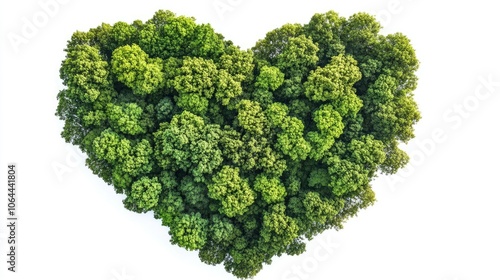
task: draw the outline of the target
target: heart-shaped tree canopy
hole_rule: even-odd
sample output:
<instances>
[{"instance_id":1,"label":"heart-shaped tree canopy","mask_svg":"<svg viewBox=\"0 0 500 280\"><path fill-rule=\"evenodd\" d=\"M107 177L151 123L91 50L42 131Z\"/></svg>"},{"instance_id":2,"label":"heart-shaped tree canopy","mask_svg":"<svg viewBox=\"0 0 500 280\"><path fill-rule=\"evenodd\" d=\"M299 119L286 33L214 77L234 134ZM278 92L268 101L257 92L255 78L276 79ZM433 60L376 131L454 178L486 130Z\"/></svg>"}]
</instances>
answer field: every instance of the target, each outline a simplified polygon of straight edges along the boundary
<instances>
[{"instance_id":1,"label":"heart-shaped tree canopy","mask_svg":"<svg viewBox=\"0 0 500 280\"><path fill-rule=\"evenodd\" d=\"M213 265L223 263L226 270L241 279L255 275L276 256L301 254L305 249L304 241L330 228L340 229L344 221L376 200L369 183L378 172L394 173L408 162L408 157L397 145L413 138L413 126L421 117L411 93L416 87L418 61L408 39L403 34L379 35L381 25L371 16L362 12L345 19L333 11L314 15L308 24L287 24L270 32L250 50L242 50L213 30L209 24L196 24L193 18L176 15L168 11L159 11L147 22L103 24L86 32L75 32L68 42L60 73L65 89L59 92L57 114L64 122L62 135L66 141L78 146L87 156L86 165L119 193L125 194L124 204L127 209L138 212L153 211L156 218L169 227L172 243L190 250L198 250L201 261Z\"/></svg>"}]
</instances>

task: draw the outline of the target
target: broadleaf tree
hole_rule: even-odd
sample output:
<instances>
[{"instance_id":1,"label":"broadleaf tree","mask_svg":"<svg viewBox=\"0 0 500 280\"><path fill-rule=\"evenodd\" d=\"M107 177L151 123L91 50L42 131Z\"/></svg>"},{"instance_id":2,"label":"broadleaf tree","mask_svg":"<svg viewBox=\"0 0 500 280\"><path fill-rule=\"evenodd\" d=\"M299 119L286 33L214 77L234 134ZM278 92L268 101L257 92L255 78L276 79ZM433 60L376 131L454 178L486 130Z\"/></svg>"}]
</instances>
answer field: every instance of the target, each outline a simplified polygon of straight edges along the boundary
<instances>
[{"instance_id":1,"label":"broadleaf tree","mask_svg":"<svg viewBox=\"0 0 500 280\"><path fill-rule=\"evenodd\" d=\"M375 195L369 183L378 173L393 174L408 162L409 156L397 146L414 138L413 126L421 117L412 93L416 89L418 61L408 38L401 33L382 35L380 24L370 14L358 13L346 19L333 11L314 15L307 24L286 24L270 32L249 50L243 50L213 30L209 24L197 24L194 18L176 15L169 11L160 10L146 22L103 24L86 32L76 31L68 42L60 73L65 88L59 92L56 115L64 122L62 137L88 154L86 165L97 175L125 196L124 207L140 213L150 211L168 227L172 243L189 250L198 250L201 261L211 265L222 264L227 271L240 278L255 276L274 256L300 254L306 250L306 240L328 229L341 229L344 221L375 202Z\"/></svg>"}]
</instances>

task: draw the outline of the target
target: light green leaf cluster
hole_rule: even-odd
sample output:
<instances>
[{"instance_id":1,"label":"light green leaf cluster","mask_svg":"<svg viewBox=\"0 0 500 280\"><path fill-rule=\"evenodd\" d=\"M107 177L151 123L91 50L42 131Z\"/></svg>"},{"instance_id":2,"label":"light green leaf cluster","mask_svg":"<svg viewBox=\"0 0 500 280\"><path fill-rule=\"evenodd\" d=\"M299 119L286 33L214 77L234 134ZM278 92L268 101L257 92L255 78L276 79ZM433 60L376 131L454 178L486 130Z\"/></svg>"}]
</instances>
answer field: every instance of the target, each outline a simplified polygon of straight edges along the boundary
<instances>
[{"instance_id":1,"label":"light green leaf cluster","mask_svg":"<svg viewBox=\"0 0 500 280\"><path fill-rule=\"evenodd\" d=\"M71 97L78 98L79 101L88 103L93 102L99 97L101 91L109 88L110 84L108 64L101 56L97 48L87 45L79 45L68 51L67 57L64 61L61 68L60 73L64 85L68 87L68 91L71 95Z\"/></svg>"},{"instance_id":2,"label":"light green leaf cluster","mask_svg":"<svg viewBox=\"0 0 500 280\"><path fill-rule=\"evenodd\" d=\"M283 202L286 196L286 188L278 177L272 177L270 178L262 174L257 176L254 183L254 189L261 193L262 197L266 203L270 204L278 202Z\"/></svg>"},{"instance_id":3,"label":"light green leaf cluster","mask_svg":"<svg viewBox=\"0 0 500 280\"><path fill-rule=\"evenodd\" d=\"M212 198L221 202L222 207L220 208L220 212L228 217L233 217L237 215L241 215L245 213L250 205L254 202L255 196L247 180L243 179L239 176L239 169L225 165L212 179L212 182L207 185L208 189L208 195Z\"/></svg>"},{"instance_id":4,"label":"light green leaf cluster","mask_svg":"<svg viewBox=\"0 0 500 280\"><path fill-rule=\"evenodd\" d=\"M206 242L207 236L207 231L208 221L202 218L200 214L198 213L192 215L185 214L180 217L176 219L169 232L172 237L172 243L176 244L189 250L197 250L202 248Z\"/></svg>"},{"instance_id":5,"label":"light green leaf cluster","mask_svg":"<svg viewBox=\"0 0 500 280\"><path fill-rule=\"evenodd\" d=\"M132 44L134 45L126 45L118 48L113 51L112 60L111 59L112 70L118 80L133 90L135 94L142 95L151 94L163 86L163 78L162 67L163 67L161 59L150 59L147 53L145 53L138 45Z\"/></svg>"},{"instance_id":6,"label":"light green leaf cluster","mask_svg":"<svg viewBox=\"0 0 500 280\"><path fill-rule=\"evenodd\" d=\"M131 209L132 207L140 211L147 211L155 207L158 203L159 197L162 187L157 178L155 177L151 179L146 177L142 177L142 178L134 182L131 187L132 191L125 201L125 203L129 203L134 206L129 206Z\"/></svg>"},{"instance_id":7,"label":"light green leaf cluster","mask_svg":"<svg viewBox=\"0 0 500 280\"><path fill-rule=\"evenodd\" d=\"M133 135L139 134L145 132L145 128L141 126L140 122L142 115L143 111L141 107L134 103L129 103L122 106L109 103L107 110L107 115L109 119L110 126L115 130L123 133Z\"/></svg>"}]
</instances>

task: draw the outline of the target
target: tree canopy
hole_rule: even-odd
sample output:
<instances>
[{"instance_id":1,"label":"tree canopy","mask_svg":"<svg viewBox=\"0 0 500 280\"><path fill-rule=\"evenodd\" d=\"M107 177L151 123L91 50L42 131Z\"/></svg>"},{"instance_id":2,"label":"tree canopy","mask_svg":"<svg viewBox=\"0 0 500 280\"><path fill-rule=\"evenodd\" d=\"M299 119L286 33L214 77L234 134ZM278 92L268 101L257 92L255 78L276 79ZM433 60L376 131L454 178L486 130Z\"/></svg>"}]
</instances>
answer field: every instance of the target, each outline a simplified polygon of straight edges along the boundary
<instances>
[{"instance_id":1,"label":"tree canopy","mask_svg":"<svg viewBox=\"0 0 500 280\"><path fill-rule=\"evenodd\" d=\"M209 24L197 24L193 18L176 15L169 11L160 10L147 22L103 24L86 32L76 31L68 42L60 73L65 88L59 92L56 115L65 122L61 136L87 154L86 164L93 172L126 197L123 202L126 208L140 213L150 211L168 227L172 243L187 249L198 251L201 260L210 265L222 264L227 271L240 278L255 276L274 256L299 254L305 251L305 241L328 229L341 229L344 221L375 202L375 196L369 182L379 173L393 174L408 162L408 155L397 146L414 138L413 126L421 117L412 93L416 88L418 61L408 38L399 33L381 36L379 23L370 14L358 13L345 19L333 11L314 15L307 24L286 24L270 32L250 50L243 50L213 30Z\"/></svg>"}]
</instances>

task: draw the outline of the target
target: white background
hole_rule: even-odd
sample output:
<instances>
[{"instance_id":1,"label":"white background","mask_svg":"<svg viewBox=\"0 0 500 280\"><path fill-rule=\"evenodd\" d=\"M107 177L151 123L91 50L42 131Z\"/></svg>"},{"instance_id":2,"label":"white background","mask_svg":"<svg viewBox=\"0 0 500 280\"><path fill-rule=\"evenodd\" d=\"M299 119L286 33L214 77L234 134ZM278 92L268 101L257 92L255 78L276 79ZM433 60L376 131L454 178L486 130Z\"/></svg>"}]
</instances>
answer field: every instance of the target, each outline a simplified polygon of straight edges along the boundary
<instances>
[{"instance_id":1,"label":"white background","mask_svg":"<svg viewBox=\"0 0 500 280\"><path fill-rule=\"evenodd\" d=\"M342 231L327 231L308 244L308 250L300 256L275 258L271 266L266 266L254 279L336 279L433 280L500 279L500 185L498 181L500 150L498 144L500 93L498 10L492 1L412 1L408 0L352 1L266 1L244 0L168 1L154 0L134 1L60 0L47 12L41 6L51 0L26 1L2 1L0 5L0 130L0 218L0 279L94 279L119 280L184 279L236 279L220 266L208 266L199 261L196 252L189 252L169 243L168 229L153 218L151 213L141 215L127 211L120 202L123 198L86 168L81 154L61 138L62 123L54 115L57 103L56 96L62 85L58 75L66 42L75 30L86 31L104 22L147 20L159 9L168 9L180 15L194 16L198 23L210 23L215 29L244 49L249 48L269 31L289 22L306 23L314 13L334 10L346 17L361 10L376 14L384 26L383 33L402 32L410 38L421 64L418 74L420 87L414 93L423 117L416 127L416 138L404 147L413 157L410 165L392 177L380 177L372 183L379 201L345 224ZM18 273L7 272L6 264L6 172L10 161L18 166ZM23 39L18 46L10 41L16 36ZM36 23L35 30L29 30L27 22ZM216 10L216 4L229 10Z\"/></svg>"}]
</instances>

